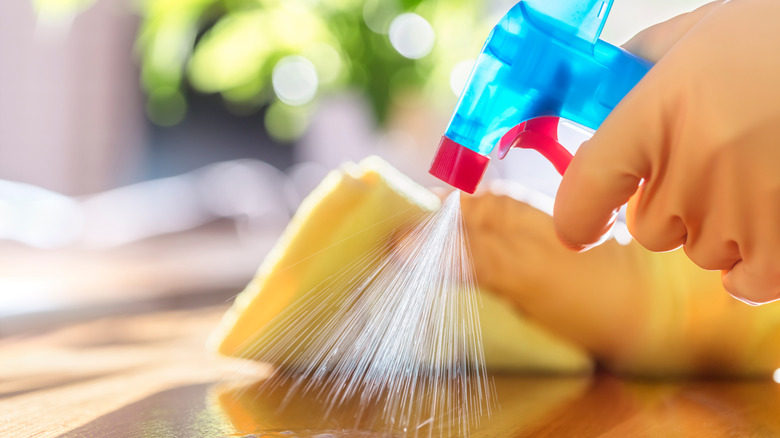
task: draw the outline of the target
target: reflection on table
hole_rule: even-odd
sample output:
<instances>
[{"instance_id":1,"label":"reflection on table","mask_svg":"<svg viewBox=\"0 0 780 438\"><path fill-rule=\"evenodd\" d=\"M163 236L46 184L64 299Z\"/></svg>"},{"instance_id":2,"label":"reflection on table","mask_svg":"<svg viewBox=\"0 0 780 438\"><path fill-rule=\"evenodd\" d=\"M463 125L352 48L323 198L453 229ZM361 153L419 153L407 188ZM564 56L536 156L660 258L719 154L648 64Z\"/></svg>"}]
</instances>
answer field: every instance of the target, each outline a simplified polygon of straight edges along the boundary
<instances>
[{"instance_id":1,"label":"reflection on table","mask_svg":"<svg viewBox=\"0 0 780 438\"><path fill-rule=\"evenodd\" d=\"M0 410L3 414L0 436L6 437L200 437L248 435L267 436L292 431L300 436L313 435L360 436L359 430L377 435L383 428L380 421L355 431L348 407L323 421L322 403L315 398L296 399L286 410L278 411L279 399L287 394L283 388L273 393L257 391L269 368L257 365L242 375L235 374L233 366L205 352L204 340L228 305L223 303L164 312L133 312L13 336L0 341ZM587 378L569 378L546 376L494 376L499 409L473 429L473 437L544 437L709 436L779 436L780 432L780 386L770 380L648 381L624 380L605 374ZM426 436L422 427L418 436Z\"/></svg>"}]
</instances>

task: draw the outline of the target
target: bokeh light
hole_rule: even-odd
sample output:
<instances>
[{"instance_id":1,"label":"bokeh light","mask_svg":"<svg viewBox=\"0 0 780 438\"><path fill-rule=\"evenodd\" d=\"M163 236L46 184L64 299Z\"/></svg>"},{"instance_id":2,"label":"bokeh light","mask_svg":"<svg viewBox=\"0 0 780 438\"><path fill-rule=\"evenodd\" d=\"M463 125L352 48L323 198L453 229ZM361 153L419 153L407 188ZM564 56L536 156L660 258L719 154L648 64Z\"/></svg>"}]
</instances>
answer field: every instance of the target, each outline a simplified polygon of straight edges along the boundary
<instances>
[{"instance_id":1,"label":"bokeh light","mask_svg":"<svg viewBox=\"0 0 780 438\"><path fill-rule=\"evenodd\" d=\"M250 2L238 8L232 0L156 1L142 2L143 21L138 40L144 89L155 102L149 112L154 122L169 125L187 116L180 97L186 107L191 89L205 94L220 93L231 112L247 115L266 109L276 101L290 106L311 105L321 97L345 92L360 93L368 100L377 126L385 125L399 94L407 95L421 92L434 98L444 107L451 106L450 73L457 62L476 54L493 24L488 18L495 8L476 2L432 0L289 0L282 2ZM265 119L292 120L289 109L275 107ZM284 68L295 68L278 62L285 59L302 61L293 75L284 74ZM279 140L279 133L294 131L275 127L270 136ZM316 89L312 95L313 78L311 64L316 74ZM296 86L296 76L305 83ZM181 94L170 94L171 89L180 90Z\"/></svg>"},{"instance_id":2,"label":"bokeh light","mask_svg":"<svg viewBox=\"0 0 780 438\"><path fill-rule=\"evenodd\" d=\"M289 105L297 106L305 104L311 101L315 96L319 85L317 73L315 66L307 59L301 56L289 56L284 58L276 64L272 77L272 82L273 88L279 100Z\"/></svg>"},{"instance_id":3,"label":"bokeh light","mask_svg":"<svg viewBox=\"0 0 780 438\"><path fill-rule=\"evenodd\" d=\"M303 53L304 57L312 62L316 69L319 84L332 84L336 82L343 73L344 65L341 54L332 45L324 43L316 43L307 48Z\"/></svg>"},{"instance_id":4,"label":"bokeh light","mask_svg":"<svg viewBox=\"0 0 780 438\"><path fill-rule=\"evenodd\" d=\"M459 62L452 70L450 76L450 85L456 96L460 96L467 82L476 61L473 58Z\"/></svg>"},{"instance_id":5,"label":"bokeh light","mask_svg":"<svg viewBox=\"0 0 780 438\"><path fill-rule=\"evenodd\" d=\"M282 102L275 102L269 106L265 116L265 125L268 132L274 139L285 142L289 142L294 140L301 136L308 126L309 118L309 112L305 107L288 105Z\"/></svg>"},{"instance_id":6,"label":"bokeh light","mask_svg":"<svg viewBox=\"0 0 780 438\"><path fill-rule=\"evenodd\" d=\"M405 13L398 16L392 21L389 31L389 36L391 43L396 50L403 56L410 59L419 59L428 55L433 49L435 41L435 33L433 28L428 21L419 15L412 13Z\"/></svg>"},{"instance_id":7,"label":"bokeh light","mask_svg":"<svg viewBox=\"0 0 780 438\"><path fill-rule=\"evenodd\" d=\"M380 0L366 0L363 9L363 17L367 27L375 33L383 34L387 34L393 18L398 15L399 11L398 3L394 1Z\"/></svg>"}]
</instances>

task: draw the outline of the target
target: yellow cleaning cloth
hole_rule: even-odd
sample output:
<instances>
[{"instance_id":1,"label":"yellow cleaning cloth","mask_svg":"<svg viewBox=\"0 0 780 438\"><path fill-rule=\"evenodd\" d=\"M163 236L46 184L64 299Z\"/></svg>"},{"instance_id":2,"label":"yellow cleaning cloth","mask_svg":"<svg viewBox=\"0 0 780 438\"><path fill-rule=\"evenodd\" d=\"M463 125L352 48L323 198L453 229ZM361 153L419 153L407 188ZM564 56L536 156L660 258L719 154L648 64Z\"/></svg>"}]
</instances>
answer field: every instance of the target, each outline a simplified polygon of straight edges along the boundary
<instances>
[{"instance_id":1,"label":"yellow cleaning cloth","mask_svg":"<svg viewBox=\"0 0 780 438\"><path fill-rule=\"evenodd\" d=\"M369 157L359 164L349 163L330 173L304 201L279 240L262 264L255 277L238 297L209 340L210 348L224 355L257 360L274 340L263 336L278 327L274 318L307 293L328 282L330 290L336 291L347 281L334 275L368 252L387 245L393 233L401 226L438 208L440 201L436 196L401 173L379 158ZM481 291L482 306L480 313L487 369L520 372L581 373L592 370L592 361L583 351L527 320L505 300L486 291ZM321 320L328 318L328 309L338 305L338 296L326 298L331 302L323 303ZM286 360L299 360L295 356Z\"/></svg>"}]
</instances>

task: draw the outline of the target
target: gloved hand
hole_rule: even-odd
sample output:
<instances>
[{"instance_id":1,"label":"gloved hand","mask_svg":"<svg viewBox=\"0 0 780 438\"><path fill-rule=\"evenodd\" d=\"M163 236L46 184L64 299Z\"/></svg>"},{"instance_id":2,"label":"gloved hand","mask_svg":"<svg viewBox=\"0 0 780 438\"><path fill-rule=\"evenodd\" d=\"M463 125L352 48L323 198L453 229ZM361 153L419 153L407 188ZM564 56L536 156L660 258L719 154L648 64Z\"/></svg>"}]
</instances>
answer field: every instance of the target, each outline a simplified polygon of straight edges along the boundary
<instances>
[{"instance_id":1,"label":"gloved hand","mask_svg":"<svg viewBox=\"0 0 780 438\"><path fill-rule=\"evenodd\" d=\"M462 207L478 281L481 287L505 297L530 319L586 350L609 369L620 373L658 376L715 374L722 375L769 375L780 366L780 305L757 308L743 305L722 292L718 272L700 270L680 251L653 254L634 242L624 246L610 240L586 253L578 254L567 249L556 236L552 218L546 213L520 200L534 201L543 195L504 188L504 194L490 192L477 196L462 196Z\"/></svg>"},{"instance_id":2,"label":"gloved hand","mask_svg":"<svg viewBox=\"0 0 780 438\"><path fill-rule=\"evenodd\" d=\"M734 296L753 305L780 299L780 25L780 3L776 0L737 0L716 2L642 32L625 46L628 50L657 62L644 79L626 96L591 139L578 150L561 183L555 206L555 225L559 236L568 246L581 250L599 241L614 220L616 210L628 201L628 229L643 246L654 251L667 251L683 245L687 256L703 269L721 270L723 286Z\"/></svg>"}]
</instances>

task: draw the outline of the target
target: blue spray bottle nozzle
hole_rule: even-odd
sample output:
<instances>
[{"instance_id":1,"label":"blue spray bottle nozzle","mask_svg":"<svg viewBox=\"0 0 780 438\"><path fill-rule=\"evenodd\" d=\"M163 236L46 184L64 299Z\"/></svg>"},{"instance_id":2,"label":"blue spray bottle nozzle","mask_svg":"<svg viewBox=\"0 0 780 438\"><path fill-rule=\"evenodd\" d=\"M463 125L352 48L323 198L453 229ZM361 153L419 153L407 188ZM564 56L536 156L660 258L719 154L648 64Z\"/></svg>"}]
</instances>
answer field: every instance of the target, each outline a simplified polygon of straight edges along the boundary
<instances>
[{"instance_id":1,"label":"blue spray bottle nozzle","mask_svg":"<svg viewBox=\"0 0 780 438\"><path fill-rule=\"evenodd\" d=\"M431 166L430 173L457 188L470 193L475 191L489 163L488 156L497 145L502 158L512 146L534 148L543 153L562 174L571 157L552 135L557 128L558 118L564 118L591 129L596 130L615 106L639 81L653 64L599 39L600 34L612 5L612 0L525 0L517 3L495 27L488 38L473 70Z\"/></svg>"},{"instance_id":2,"label":"blue spray bottle nozzle","mask_svg":"<svg viewBox=\"0 0 780 438\"><path fill-rule=\"evenodd\" d=\"M526 11L541 29L570 43L593 45L598 40L605 23L613 2L612 0L577 0L573 1L563 0L523 0Z\"/></svg>"}]
</instances>

